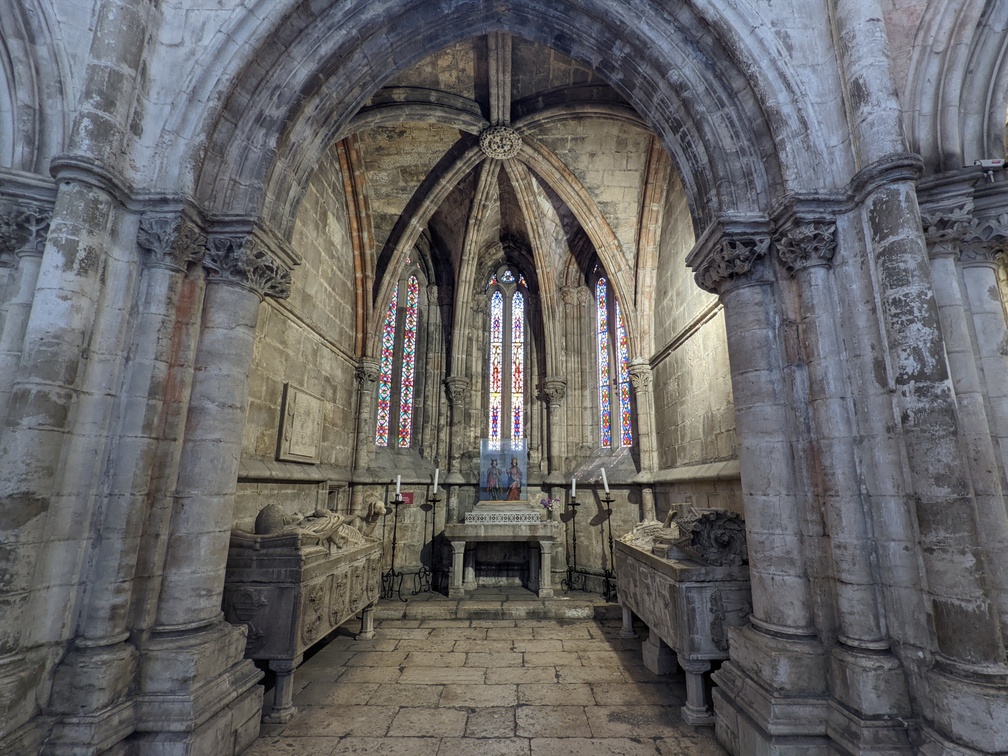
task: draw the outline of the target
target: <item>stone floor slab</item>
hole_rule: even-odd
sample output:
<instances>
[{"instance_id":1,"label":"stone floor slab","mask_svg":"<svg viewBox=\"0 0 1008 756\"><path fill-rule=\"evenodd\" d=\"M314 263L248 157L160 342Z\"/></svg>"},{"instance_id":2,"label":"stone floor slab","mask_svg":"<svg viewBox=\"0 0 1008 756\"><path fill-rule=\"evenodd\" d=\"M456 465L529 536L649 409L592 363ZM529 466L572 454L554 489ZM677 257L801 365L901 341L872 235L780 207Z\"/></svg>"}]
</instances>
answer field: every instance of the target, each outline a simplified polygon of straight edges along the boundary
<instances>
[{"instance_id":1,"label":"stone floor slab","mask_svg":"<svg viewBox=\"0 0 1008 756\"><path fill-rule=\"evenodd\" d=\"M516 721L515 712L517 707L510 706L506 707L496 707L480 708L469 712L465 733L465 737L490 738L510 738L515 736Z\"/></svg>"},{"instance_id":2,"label":"stone floor slab","mask_svg":"<svg viewBox=\"0 0 1008 756\"><path fill-rule=\"evenodd\" d=\"M517 698L517 686L504 684L498 685L476 684L446 684L443 690L440 701L440 707L503 707L514 706L518 703Z\"/></svg>"},{"instance_id":3,"label":"stone floor slab","mask_svg":"<svg viewBox=\"0 0 1008 756\"><path fill-rule=\"evenodd\" d=\"M593 735L597 738L627 738L631 737L644 738L658 737L676 729L682 721L679 712L672 707L656 706L623 706L617 707L596 706L585 709Z\"/></svg>"},{"instance_id":4,"label":"stone floor slab","mask_svg":"<svg viewBox=\"0 0 1008 756\"><path fill-rule=\"evenodd\" d=\"M353 705L333 707L323 706L305 708L288 724L283 733L285 737L300 735L305 736L340 736L349 735L379 737L385 735L398 709L394 707Z\"/></svg>"},{"instance_id":5,"label":"stone floor slab","mask_svg":"<svg viewBox=\"0 0 1008 756\"><path fill-rule=\"evenodd\" d=\"M374 738L348 737L342 739L334 752L332 756L436 756L440 745L441 739L437 737L396 737Z\"/></svg>"},{"instance_id":6,"label":"stone floor slab","mask_svg":"<svg viewBox=\"0 0 1008 756\"><path fill-rule=\"evenodd\" d=\"M484 682L486 670L482 668L468 667L428 667L416 666L402 669L398 682L405 684L480 684Z\"/></svg>"},{"instance_id":7,"label":"stone floor slab","mask_svg":"<svg viewBox=\"0 0 1008 756\"><path fill-rule=\"evenodd\" d=\"M590 686L586 684L571 684L551 683L549 684L527 684L518 686L518 700L521 705L595 706L595 700Z\"/></svg>"},{"instance_id":8,"label":"stone floor slab","mask_svg":"<svg viewBox=\"0 0 1008 756\"><path fill-rule=\"evenodd\" d=\"M522 737L537 738L535 737L589 738L592 733L583 707L579 706L519 706L516 711L516 734Z\"/></svg>"},{"instance_id":9,"label":"stone floor slab","mask_svg":"<svg viewBox=\"0 0 1008 756\"><path fill-rule=\"evenodd\" d=\"M443 685L395 684L381 684L366 701L368 705L400 706L398 707L423 705L434 706L439 702L443 688Z\"/></svg>"},{"instance_id":10,"label":"stone floor slab","mask_svg":"<svg viewBox=\"0 0 1008 756\"><path fill-rule=\"evenodd\" d=\"M341 738L337 737L261 737L244 752L243 756L331 756L341 744Z\"/></svg>"},{"instance_id":11,"label":"stone floor slab","mask_svg":"<svg viewBox=\"0 0 1008 756\"><path fill-rule=\"evenodd\" d=\"M438 756L528 756L530 752L529 741L521 738L496 739L488 738L442 738Z\"/></svg>"},{"instance_id":12,"label":"stone floor slab","mask_svg":"<svg viewBox=\"0 0 1008 756\"><path fill-rule=\"evenodd\" d=\"M465 666L470 667L498 668L503 667L521 667L523 664L523 654L514 652L483 653L477 652L471 652L466 654Z\"/></svg>"},{"instance_id":13,"label":"stone floor slab","mask_svg":"<svg viewBox=\"0 0 1008 756\"><path fill-rule=\"evenodd\" d=\"M509 667L487 668L486 673L486 684L520 684L553 683L557 682L555 667L544 666L540 667Z\"/></svg>"},{"instance_id":14,"label":"stone floor slab","mask_svg":"<svg viewBox=\"0 0 1008 756\"><path fill-rule=\"evenodd\" d=\"M388 736L424 736L450 738L459 738L463 736L468 715L463 709L419 707L403 707L399 709L388 731Z\"/></svg>"},{"instance_id":15,"label":"stone floor slab","mask_svg":"<svg viewBox=\"0 0 1008 756\"><path fill-rule=\"evenodd\" d=\"M653 741L628 738L585 739L581 738L539 738L531 740L531 756L569 756L573 754L580 756L655 756L656 750ZM688 752L679 752L676 756L687 756Z\"/></svg>"},{"instance_id":16,"label":"stone floor slab","mask_svg":"<svg viewBox=\"0 0 1008 756\"><path fill-rule=\"evenodd\" d=\"M435 652L429 651L423 652L411 651L400 664L404 667L460 667L464 665L466 660L466 653L442 652Z\"/></svg>"}]
</instances>

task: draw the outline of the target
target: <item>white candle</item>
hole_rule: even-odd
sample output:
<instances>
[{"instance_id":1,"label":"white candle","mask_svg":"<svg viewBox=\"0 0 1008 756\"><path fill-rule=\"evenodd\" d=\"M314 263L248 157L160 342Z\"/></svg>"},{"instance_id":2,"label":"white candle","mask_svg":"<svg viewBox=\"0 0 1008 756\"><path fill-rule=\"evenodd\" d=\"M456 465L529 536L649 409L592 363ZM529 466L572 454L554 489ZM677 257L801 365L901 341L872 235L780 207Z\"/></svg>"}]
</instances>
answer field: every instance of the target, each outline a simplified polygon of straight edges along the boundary
<instances>
[{"instance_id":1,"label":"white candle","mask_svg":"<svg viewBox=\"0 0 1008 756\"><path fill-rule=\"evenodd\" d=\"M605 468L601 468L601 472L602 478L603 483L606 494L609 494L610 492L609 486L606 474Z\"/></svg>"},{"instance_id":2,"label":"white candle","mask_svg":"<svg viewBox=\"0 0 1008 756\"><path fill-rule=\"evenodd\" d=\"M436 468L435 470L433 488L434 493L436 494L438 489L439 473L439 468Z\"/></svg>"},{"instance_id":3,"label":"white candle","mask_svg":"<svg viewBox=\"0 0 1008 756\"><path fill-rule=\"evenodd\" d=\"M396 492L397 498L400 494L401 480L401 475L397 475L396 486Z\"/></svg>"},{"instance_id":4,"label":"white candle","mask_svg":"<svg viewBox=\"0 0 1008 756\"><path fill-rule=\"evenodd\" d=\"M576 498L576 478L572 477L571 486L571 498L574 499Z\"/></svg>"}]
</instances>

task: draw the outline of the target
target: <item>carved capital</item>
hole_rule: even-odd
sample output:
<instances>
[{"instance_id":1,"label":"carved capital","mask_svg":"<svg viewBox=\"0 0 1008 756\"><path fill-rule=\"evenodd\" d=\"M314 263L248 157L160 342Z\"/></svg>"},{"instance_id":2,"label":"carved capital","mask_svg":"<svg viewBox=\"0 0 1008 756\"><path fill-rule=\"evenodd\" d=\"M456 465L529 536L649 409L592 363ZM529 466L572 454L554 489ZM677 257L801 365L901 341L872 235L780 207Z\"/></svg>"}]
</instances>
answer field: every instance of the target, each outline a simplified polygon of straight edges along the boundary
<instances>
[{"instance_id":1,"label":"carved capital","mask_svg":"<svg viewBox=\"0 0 1008 756\"><path fill-rule=\"evenodd\" d=\"M50 211L36 206L21 206L6 203L0 206L0 253L26 255L42 255L50 222Z\"/></svg>"},{"instance_id":2,"label":"carved capital","mask_svg":"<svg viewBox=\"0 0 1008 756\"><path fill-rule=\"evenodd\" d=\"M444 382L447 395L452 406L461 406L468 395L470 388L470 379L454 376L446 378Z\"/></svg>"},{"instance_id":3,"label":"carved capital","mask_svg":"<svg viewBox=\"0 0 1008 756\"><path fill-rule=\"evenodd\" d=\"M730 283L734 282L750 273L758 261L766 256L770 246L770 235L762 233L741 233L729 234L725 233L701 258L687 261L692 267L697 284L703 289L712 293L718 293Z\"/></svg>"},{"instance_id":4,"label":"carved capital","mask_svg":"<svg viewBox=\"0 0 1008 756\"><path fill-rule=\"evenodd\" d=\"M206 249L206 236L190 221L180 215L159 215L148 213L141 218L137 240L138 246L147 253L147 261L149 265L184 272L189 263L202 261Z\"/></svg>"},{"instance_id":5,"label":"carved capital","mask_svg":"<svg viewBox=\"0 0 1008 756\"><path fill-rule=\"evenodd\" d=\"M551 408L560 406L566 394L567 384L567 380L559 377L548 377L543 380L542 388L543 394L548 404Z\"/></svg>"},{"instance_id":6,"label":"carved capital","mask_svg":"<svg viewBox=\"0 0 1008 756\"><path fill-rule=\"evenodd\" d=\"M629 369L631 382L636 392L650 391L652 386L653 376L652 370L648 362L631 362Z\"/></svg>"},{"instance_id":7,"label":"carved capital","mask_svg":"<svg viewBox=\"0 0 1008 756\"><path fill-rule=\"evenodd\" d=\"M802 220L784 229L777 240L776 249L779 260L788 272L793 276L801 269L818 265L830 265L836 253L836 223L831 220Z\"/></svg>"},{"instance_id":8,"label":"carved capital","mask_svg":"<svg viewBox=\"0 0 1008 756\"><path fill-rule=\"evenodd\" d=\"M960 245L960 259L964 265L992 263L1003 257L1008 245L1008 214L1002 214L996 217L981 219L973 218L965 227Z\"/></svg>"},{"instance_id":9,"label":"carved capital","mask_svg":"<svg viewBox=\"0 0 1008 756\"><path fill-rule=\"evenodd\" d=\"M569 307L574 306L580 303L578 291L584 288L577 286L565 286L560 289L560 294L561 300L565 306Z\"/></svg>"},{"instance_id":10,"label":"carved capital","mask_svg":"<svg viewBox=\"0 0 1008 756\"><path fill-rule=\"evenodd\" d=\"M252 289L264 298L268 297L283 299L289 296L291 279L289 271L272 257L260 243L252 236L236 237L215 236L210 238L203 264L209 270L211 277L223 280Z\"/></svg>"},{"instance_id":11,"label":"carved capital","mask_svg":"<svg viewBox=\"0 0 1008 756\"><path fill-rule=\"evenodd\" d=\"M355 369L355 377L362 391L370 391L380 376L380 366L379 361L371 358L362 358L358 363Z\"/></svg>"},{"instance_id":12,"label":"carved capital","mask_svg":"<svg viewBox=\"0 0 1008 756\"><path fill-rule=\"evenodd\" d=\"M922 226L929 251L930 257L936 257L956 254L966 236L972 218L972 214L969 207L962 205L952 208L945 208L929 212L922 208Z\"/></svg>"}]
</instances>

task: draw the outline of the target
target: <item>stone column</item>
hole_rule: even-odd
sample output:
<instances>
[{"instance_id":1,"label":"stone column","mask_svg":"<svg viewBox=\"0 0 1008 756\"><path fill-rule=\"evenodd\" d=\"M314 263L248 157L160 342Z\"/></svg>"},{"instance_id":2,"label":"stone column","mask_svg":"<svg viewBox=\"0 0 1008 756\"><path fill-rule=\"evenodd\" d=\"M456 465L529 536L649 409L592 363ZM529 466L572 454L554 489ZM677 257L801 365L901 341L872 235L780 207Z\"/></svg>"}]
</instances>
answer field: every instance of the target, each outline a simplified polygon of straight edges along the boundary
<instances>
[{"instance_id":1,"label":"stone column","mask_svg":"<svg viewBox=\"0 0 1008 756\"><path fill-rule=\"evenodd\" d=\"M77 620L73 647L57 668L49 710L60 715L53 732L51 743L74 743L83 717L87 715L95 742L102 741L120 725L115 709L108 710L108 702L124 697L135 682L136 649L129 639L128 613L131 601L151 469L165 412L164 393L174 349L172 337L180 291L188 264L202 258L205 240L201 233L177 214L143 217L138 242L146 257L140 283L130 370L125 389L125 407L119 431L123 441L116 450L108 475L106 496L98 511L100 522L86 573L83 606ZM103 692L101 698L94 695L95 689Z\"/></svg>"},{"instance_id":2,"label":"stone column","mask_svg":"<svg viewBox=\"0 0 1008 756\"><path fill-rule=\"evenodd\" d=\"M560 291L560 298L565 311L563 321L564 341L567 347L561 363L565 367L567 384L565 395L566 401L566 425L564 429L567 459L565 467L569 469L577 468L577 454L584 441L584 434L592 428L592 424L584 425L589 421L590 417L586 410L586 389L585 379L589 361L585 352L585 321L584 306L587 301L587 289L582 286L564 286Z\"/></svg>"},{"instance_id":3,"label":"stone column","mask_svg":"<svg viewBox=\"0 0 1008 756\"><path fill-rule=\"evenodd\" d=\"M465 406L470 390L470 382L467 378L452 376L445 380L445 386L450 406L451 430L449 441L449 469L445 481L448 493L446 516L448 522L456 522L458 515L458 485L465 482L460 470L465 434Z\"/></svg>"},{"instance_id":4,"label":"stone column","mask_svg":"<svg viewBox=\"0 0 1008 756\"><path fill-rule=\"evenodd\" d=\"M211 236L204 263L208 273L200 337L194 361L195 367L156 624L144 648L138 716L142 743L170 741L164 753L191 753L213 748L199 739L213 734L203 725L195 732L195 722L220 720L220 727L242 726L262 702L255 685L261 675L244 659L245 630L222 621L221 602L248 393L248 382L260 304L265 296L287 297L291 277L252 234L239 236ZM202 702L204 691L217 685L218 695ZM173 702L168 717L164 714L168 700ZM191 710L199 697L199 708Z\"/></svg>"},{"instance_id":5,"label":"stone column","mask_svg":"<svg viewBox=\"0 0 1008 756\"><path fill-rule=\"evenodd\" d=\"M654 408L653 377L651 366L647 360L636 358L630 363L630 377L634 392L638 439L640 454L641 474L652 475L658 468L658 455ZM656 517L654 490L651 485L642 486L641 516L643 521L654 521Z\"/></svg>"},{"instance_id":6,"label":"stone column","mask_svg":"<svg viewBox=\"0 0 1008 756\"><path fill-rule=\"evenodd\" d=\"M897 723L885 735L875 720L887 717L908 717L912 713L901 666L891 654L875 566L874 535L868 522L855 450L857 443L849 408L850 399L844 366L844 350L836 323L835 294L831 267L836 251L836 222L829 214L813 217L796 216L787 222L777 244L778 257L786 269L797 279L800 304L801 343L808 377L808 394L813 425L810 458L815 489L808 494L822 503L829 537L836 600L839 647L833 650L832 688L834 696L844 703L844 712L855 712L858 720L844 727L845 735L861 742L869 736L876 745L884 740L893 748L907 747L905 729ZM866 719L873 719L870 736L862 732Z\"/></svg>"},{"instance_id":7,"label":"stone column","mask_svg":"<svg viewBox=\"0 0 1008 756\"><path fill-rule=\"evenodd\" d=\"M375 391L377 382L380 376L380 363L376 358L362 357L355 370L355 378L357 385L357 416L354 458L351 477L354 482L360 484L352 486L350 508L351 513L362 514L365 508L363 502L364 491L363 484L370 481L366 473L374 459L375 447L375 421L373 411L375 407Z\"/></svg>"},{"instance_id":8,"label":"stone column","mask_svg":"<svg viewBox=\"0 0 1008 756\"><path fill-rule=\"evenodd\" d=\"M552 554L554 542L548 541L540 541L539 544L541 564L539 572L539 589L538 594L539 598L552 598L554 594L552 583Z\"/></svg>"},{"instance_id":9,"label":"stone column","mask_svg":"<svg viewBox=\"0 0 1008 756\"><path fill-rule=\"evenodd\" d=\"M563 401L566 393L567 385L566 379L556 376L544 378L543 385L543 393L546 400L548 415L547 431L548 435L548 458L549 472L546 483L552 485L564 485L564 465L565 457L564 444Z\"/></svg>"},{"instance_id":10,"label":"stone column","mask_svg":"<svg viewBox=\"0 0 1008 756\"><path fill-rule=\"evenodd\" d=\"M4 244L16 259L3 308L4 315L0 329L0 423L6 418L12 386L16 376L22 353L23 344L42 259L50 218L50 211L37 207L12 207L7 210L2 225L6 228Z\"/></svg>"},{"instance_id":11,"label":"stone column","mask_svg":"<svg viewBox=\"0 0 1008 756\"><path fill-rule=\"evenodd\" d=\"M719 687L714 690L723 704L718 727L732 732L731 739L766 743L766 732L825 736L827 676L824 654L814 626L804 550L790 427L792 423L785 378L773 269L768 260L770 241L766 224L727 221L720 234L710 235L687 259L701 288L718 293L723 303L740 454L753 606L748 627L730 632L732 657L718 672ZM796 707L802 711L800 724L795 718ZM750 722L757 712L759 720L754 727Z\"/></svg>"},{"instance_id":12,"label":"stone column","mask_svg":"<svg viewBox=\"0 0 1008 756\"><path fill-rule=\"evenodd\" d=\"M465 593L463 586L464 578L464 561L466 542L462 541L452 540L450 542L452 550L452 561L451 576L449 590L449 599L455 599L464 597Z\"/></svg>"},{"instance_id":13,"label":"stone column","mask_svg":"<svg viewBox=\"0 0 1008 756\"><path fill-rule=\"evenodd\" d=\"M932 214L922 219L931 259L931 276L939 312L950 374L953 384L959 419L978 515L978 534L989 576L989 591L999 613L1002 637L1008 632L1008 558L1008 523L1002 483L1004 473L995 447L978 365L978 356L984 348L982 337L974 338L970 311L974 297L980 310L988 308L992 289L997 292L995 250L983 240L975 220L970 224L968 207L960 207L949 212ZM1004 310L998 300L1002 330L1004 326ZM961 260L962 282L956 263ZM1002 369L1007 367L1002 356Z\"/></svg>"}]
</instances>

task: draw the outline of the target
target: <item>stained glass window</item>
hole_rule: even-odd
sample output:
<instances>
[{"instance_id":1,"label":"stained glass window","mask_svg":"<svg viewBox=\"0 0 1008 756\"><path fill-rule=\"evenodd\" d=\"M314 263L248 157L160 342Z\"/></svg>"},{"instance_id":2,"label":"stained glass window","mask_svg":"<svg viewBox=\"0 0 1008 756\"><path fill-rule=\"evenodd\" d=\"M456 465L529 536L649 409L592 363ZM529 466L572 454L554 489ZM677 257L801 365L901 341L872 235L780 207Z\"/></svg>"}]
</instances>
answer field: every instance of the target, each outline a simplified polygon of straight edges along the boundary
<instances>
[{"instance_id":1,"label":"stained glass window","mask_svg":"<svg viewBox=\"0 0 1008 756\"><path fill-rule=\"evenodd\" d=\"M417 276L410 276L407 285L407 297L403 345L403 354L400 389L399 440L398 444L400 448L409 448L411 437L416 353L419 286Z\"/></svg>"},{"instance_id":2,"label":"stained glass window","mask_svg":"<svg viewBox=\"0 0 1008 756\"><path fill-rule=\"evenodd\" d=\"M523 413L524 405L523 399L524 393L524 298L520 292L515 292L512 298L512 357L511 361L512 375L511 397L512 411L512 439L521 439L524 435Z\"/></svg>"},{"instance_id":3,"label":"stained glass window","mask_svg":"<svg viewBox=\"0 0 1008 756\"><path fill-rule=\"evenodd\" d=\"M600 445L604 448L610 448L612 444L611 419L610 360L608 322L607 290L606 279L600 278L596 285L596 321L600 423Z\"/></svg>"},{"instance_id":4,"label":"stained glass window","mask_svg":"<svg viewBox=\"0 0 1008 756\"><path fill-rule=\"evenodd\" d=\"M380 362L376 434L375 440L376 446L388 446L389 440L390 410L392 391L392 375L394 356L396 316L397 311L398 285L393 290L383 327L382 348Z\"/></svg>"},{"instance_id":5,"label":"stained glass window","mask_svg":"<svg viewBox=\"0 0 1008 756\"><path fill-rule=\"evenodd\" d=\"M524 410L526 359L526 292L524 288L524 277L509 268L503 268L492 275L487 286L490 298L489 317L488 404L488 439L490 448L502 449L502 442L509 439L514 442L523 440L526 432Z\"/></svg>"},{"instance_id":6,"label":"stained glass window","mask_svg":"<svg viewBox=\"0 0 1008 756\"><path fill-rule=\"evenodd\" d=\"M598 368L600 446L610 449L614 444L614 408L616 411L616 443L620 446L629 446L633 444L629 348L625 322L618 302L608 290L607 280L601 276L596 283L596 341ZM611 396L614 388L616 393L616 399Z\"/></svg>"},{"instance_id":7,"label":"stained glass window","mask_svg":"<svg viewBox=\"0 0 1008 756\"><path fill-rule=\"evenodd\" d=\"M621 446L630 446L632 442L632 429L630 395L629 353L627 335L623 316L618 303L614 297L614 305L617 323L617 333L616 338L617 352L621 442Z\"/></svg>"},{"instance_id":8,"label":"stained glass window","mask_svg":"<svg viewBox=\"0 0 1008 756\"><path fill-rule=\"evenodd\" d=\"M489 437L491 448L500 448L501 434L501 427L500 423L502 408L503 390L503 305L504 299L501 291L496 289L491 296L490 309L490 354L489 369L490 373L489 420Z\"/></svg>"}]
</instances>

